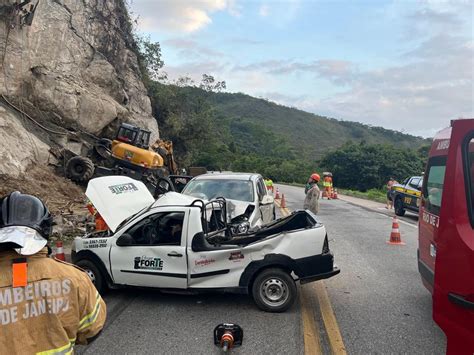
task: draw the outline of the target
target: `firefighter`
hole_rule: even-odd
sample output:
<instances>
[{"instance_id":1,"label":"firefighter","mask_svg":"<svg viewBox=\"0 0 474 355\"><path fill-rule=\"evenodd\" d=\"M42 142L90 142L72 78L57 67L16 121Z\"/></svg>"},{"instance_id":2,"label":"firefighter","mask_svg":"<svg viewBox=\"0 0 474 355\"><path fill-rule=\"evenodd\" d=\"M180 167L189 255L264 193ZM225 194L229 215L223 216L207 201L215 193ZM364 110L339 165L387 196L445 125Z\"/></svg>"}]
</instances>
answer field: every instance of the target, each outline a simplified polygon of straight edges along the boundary
<instances>
[{"instance_id":1,"label":"firefighter","mask_svg":"<svg viewBox=\"0 0 474 355\"><path fill-rule=\"evenodd\" d=\"M304 202L304 208L309 210L316 215L319 211L319 206L320 190L317 184L320 180L319 174L313 173L308 180L305 190L306 196Z\"/></svg>"},{"instance_id":2,"label":"firefighter","mask_svg":"<svg viewBox=\"0 0 474 355\"><path fill-rule=\"evenodd\" d=\"M47 241L52 231L52 216L42 201L34 196L14 192L0 199L0 346L1 352L13 354L31 354L35 353L66 354L72 353L75 344L86 344L97 336L103 327L106 316L106 307L104 302L86 273L73 265L48 257Z\"/></svg>"}]
</instances>

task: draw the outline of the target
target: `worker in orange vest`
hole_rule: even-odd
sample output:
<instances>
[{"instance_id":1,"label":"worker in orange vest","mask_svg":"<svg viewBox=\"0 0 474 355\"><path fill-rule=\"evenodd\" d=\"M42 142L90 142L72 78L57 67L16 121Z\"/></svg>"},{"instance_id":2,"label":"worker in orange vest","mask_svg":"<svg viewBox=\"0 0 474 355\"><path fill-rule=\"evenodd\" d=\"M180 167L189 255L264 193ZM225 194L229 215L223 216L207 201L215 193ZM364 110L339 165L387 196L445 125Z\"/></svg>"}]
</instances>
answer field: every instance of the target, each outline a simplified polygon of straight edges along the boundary
<instances>
[{"instance_id":1,"label":"worker in orange vest","mask_svg":"<svg viewBox=\"0 0 474 355\"><path fill-rule=\"evenodd\" d=\"M92 216L96 217L95 218L95 223L96 231L105 231L109 229L105 221L98 211L95 208L90 201L89 203L88 201L87 207Z\"/></svg>"}]
</instances>

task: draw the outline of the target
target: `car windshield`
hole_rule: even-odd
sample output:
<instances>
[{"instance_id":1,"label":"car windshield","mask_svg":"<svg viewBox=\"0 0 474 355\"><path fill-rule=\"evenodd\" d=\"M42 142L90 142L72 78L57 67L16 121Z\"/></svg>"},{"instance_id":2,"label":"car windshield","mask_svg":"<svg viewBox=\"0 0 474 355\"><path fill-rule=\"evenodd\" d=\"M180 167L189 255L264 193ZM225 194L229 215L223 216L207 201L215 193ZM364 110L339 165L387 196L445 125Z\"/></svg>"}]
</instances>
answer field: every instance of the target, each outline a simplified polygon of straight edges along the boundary
<instances>
[{"instance_id":1,"label":"car windshield","mask_svg":"<svg viewBox=\"0 0 474 355\"><path fill-rule=\"evenodd\" d=\"M219 197L225 197L223 198L249 202L253 202L254 198L253 185L251 181L246 180L224 179L197 179L189 182L182 193L187 195L210 200Z\"/></svg>"}]
</instances>

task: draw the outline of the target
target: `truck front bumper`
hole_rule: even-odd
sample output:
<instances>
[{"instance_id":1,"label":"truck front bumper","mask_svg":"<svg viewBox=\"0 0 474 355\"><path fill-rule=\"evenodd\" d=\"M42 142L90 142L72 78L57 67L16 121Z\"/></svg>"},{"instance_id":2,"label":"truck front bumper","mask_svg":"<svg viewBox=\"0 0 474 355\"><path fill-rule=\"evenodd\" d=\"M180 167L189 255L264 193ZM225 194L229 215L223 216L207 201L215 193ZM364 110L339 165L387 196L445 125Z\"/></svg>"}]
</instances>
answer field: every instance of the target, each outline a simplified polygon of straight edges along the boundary
<instances>
[{"instance_id":1,"label":"truck front bumper","mask_svg":"<svg viewBox=\"0 0 474 355\"><path fill-rule=\"evenodd\" d=\"M294 270L301 284L303 284L315 281L329 278L340 273L340 269L334 265L334 258L333 253L330 252L322 254L308 257L295 260L295 268Z\"/></svg>"}]
</instances>

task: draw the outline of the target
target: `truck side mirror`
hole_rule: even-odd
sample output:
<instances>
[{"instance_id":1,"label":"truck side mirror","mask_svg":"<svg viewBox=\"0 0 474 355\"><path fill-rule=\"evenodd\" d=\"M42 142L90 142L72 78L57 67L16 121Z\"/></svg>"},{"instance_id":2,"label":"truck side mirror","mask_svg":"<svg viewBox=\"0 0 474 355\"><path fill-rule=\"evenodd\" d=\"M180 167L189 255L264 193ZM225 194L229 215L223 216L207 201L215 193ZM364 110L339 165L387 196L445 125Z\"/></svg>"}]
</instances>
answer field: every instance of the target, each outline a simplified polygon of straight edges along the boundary
<instances>
[{"instance_id":1,"label":"truck side mirror","mask_svg":"<svg viewBox=\"0 0 474 355\"><path fill-rule=\"evenodd\" d=\"M158 180L155 190L154 194L154 198L158 198L161 195L166 193L170 191L175 191L174 185L173 184L169 179L164 177L160 177Z\"/></svg>"},{"instance_id":2,"label":"truck side mirror","mask_svg":"<svg viewBox=\"0 0 474 355\"><path fill-rule=\"evenodd\" d=\"M134 242L132 237L130 234L124 233L118 238L116 243L118 247L119 246L128 246L133 245L133 241Z\"/></svg>"}]
</instances>

